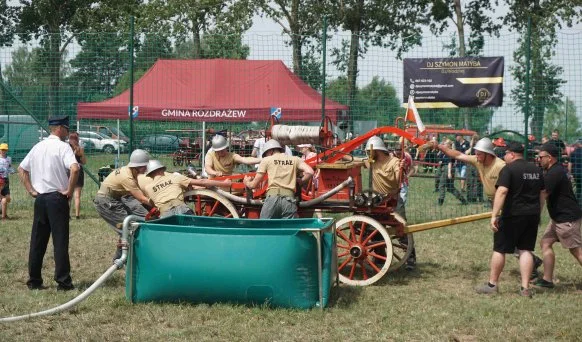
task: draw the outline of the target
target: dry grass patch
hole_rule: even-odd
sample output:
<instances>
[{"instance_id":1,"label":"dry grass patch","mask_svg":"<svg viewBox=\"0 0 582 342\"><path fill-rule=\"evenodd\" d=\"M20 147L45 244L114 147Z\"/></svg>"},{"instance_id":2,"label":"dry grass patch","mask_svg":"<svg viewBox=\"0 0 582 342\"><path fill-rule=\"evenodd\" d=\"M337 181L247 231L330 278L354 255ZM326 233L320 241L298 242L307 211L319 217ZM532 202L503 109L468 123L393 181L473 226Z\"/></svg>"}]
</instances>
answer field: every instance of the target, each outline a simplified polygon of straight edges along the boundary
<instances>
[{"instance_id":1,"label":"dry grass patch","mask_svg":"<svg viewBox=\"0 0 582 342\"><path fill-rule=\"evenodd\" d=\"M582 309L582 269L567 252L558 247L556 273L559 282L556 290L536 293L533 299L518 297L519 276L515 259L509 256L501 281L501 294L494 297L477 295L472 288L487 279L492 238L485 221L417 233L418 268L410 272L403 270L388 275L376 285L363 288L341 286L334 292L330 307L323 312L316 309L307 311L276 309L262 306L250 307L226 304L130 304L125 298L124 271L119 271L91 296L71 311L47 317L0 325L0 341L56 340L109 341L405 341L523 341L580 340L579 320ZM13 213L14 220L0 223L0 317L18 315L47 309L66 302L86 288L110 266L117 237L90 208L84 208L84 219L71 221L71 253L73 280L80 290L67 293L57 293L52 277L53 270L52 245L47 252L43 273L48 290L31 292L26 288L28 248L32 211L17 208Z\"/></svg>"}]
</instances>

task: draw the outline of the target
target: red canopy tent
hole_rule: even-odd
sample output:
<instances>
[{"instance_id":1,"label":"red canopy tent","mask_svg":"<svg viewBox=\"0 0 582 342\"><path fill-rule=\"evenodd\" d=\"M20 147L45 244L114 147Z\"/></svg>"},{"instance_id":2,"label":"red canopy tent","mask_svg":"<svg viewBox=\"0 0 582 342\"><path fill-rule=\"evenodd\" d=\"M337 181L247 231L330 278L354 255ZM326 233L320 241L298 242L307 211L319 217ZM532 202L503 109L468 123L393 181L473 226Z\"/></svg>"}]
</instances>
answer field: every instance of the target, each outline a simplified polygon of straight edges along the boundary
<instances>
[{"instance_id":1,"label":"red canopy tent","mask_svg":"<svg viewBox=\"0 0 582 342\"><path fill-rule=\"evenodd\" d=\"M271 108L281 108L281 121L321 121L321 94L310 87L288 69L281 61L259 60L238 60L212 59L210 60L159 60L134 84L134 106L138 107L138 120L230 122L265 121L269 119ZM129 89L121 94L102 102L77 103L77 119L128 119ZM339 112L348 110L348 106L326 99L325 114L336 123Z\"/></svg>"}]
</instances>

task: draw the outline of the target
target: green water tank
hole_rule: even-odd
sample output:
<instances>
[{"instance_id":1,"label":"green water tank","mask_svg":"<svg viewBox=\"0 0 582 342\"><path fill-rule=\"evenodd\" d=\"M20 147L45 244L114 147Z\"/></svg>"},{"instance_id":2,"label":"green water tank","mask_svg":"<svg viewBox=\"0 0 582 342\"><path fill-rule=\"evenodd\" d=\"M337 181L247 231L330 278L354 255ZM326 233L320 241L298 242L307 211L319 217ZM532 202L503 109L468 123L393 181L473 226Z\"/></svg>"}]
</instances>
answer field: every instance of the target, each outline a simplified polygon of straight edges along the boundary
<instances>
[{"instance_id":1,"label":"green water tank","mask_svg":"<svg viewBox=\"0 0 582 342\"><path fill-rule=\"evenodd\" d=\"M126 271L126 297L133 302L182 302L205 303L228 302L243 304L267 304L278 307L299 308L325 307L336 278L337 259L332 219L252 220L177 215L168 218L141 223L130 241L130 253ZM318 260L318 248L317 235L321 236L320 243L321 258ZM320 287L322 296L320 301Z\"/></svg>"}]
</instances>

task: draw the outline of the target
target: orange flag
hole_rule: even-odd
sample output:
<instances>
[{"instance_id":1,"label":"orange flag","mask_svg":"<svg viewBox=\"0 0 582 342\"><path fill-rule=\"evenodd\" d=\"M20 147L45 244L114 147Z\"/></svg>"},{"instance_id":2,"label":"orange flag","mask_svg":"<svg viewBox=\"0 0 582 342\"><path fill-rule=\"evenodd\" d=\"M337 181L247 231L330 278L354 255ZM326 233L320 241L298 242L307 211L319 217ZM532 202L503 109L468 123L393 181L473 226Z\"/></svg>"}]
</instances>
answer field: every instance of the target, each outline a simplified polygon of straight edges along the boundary
<instances>
[{"instance_id":1,"label":"orange flag","mask_svg":"<svg viewBox=\"0 0 582 342\"><path fill-rule=\"evenodd\" d=\"M410 121L416 123L419 132L422 133L425 131L425 127L420 117L416 107L412 96L409 96L406 115L404 120Z\"/></svg>"}]
</instances>

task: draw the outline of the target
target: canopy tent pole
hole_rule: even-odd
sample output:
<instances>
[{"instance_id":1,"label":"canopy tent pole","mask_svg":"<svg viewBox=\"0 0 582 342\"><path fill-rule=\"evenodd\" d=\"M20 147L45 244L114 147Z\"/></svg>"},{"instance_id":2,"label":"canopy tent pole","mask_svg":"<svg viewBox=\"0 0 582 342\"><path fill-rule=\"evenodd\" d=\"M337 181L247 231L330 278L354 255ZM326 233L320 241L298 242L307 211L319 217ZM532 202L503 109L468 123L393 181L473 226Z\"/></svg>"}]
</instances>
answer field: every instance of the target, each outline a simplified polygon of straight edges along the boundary
<instances>
[{"instance_id":1,"label":"canopy tent pole","mask_svg":"<svg viewBox=\"0 0 582 342\"><path fill-rule=\"evenodd\" d=\"M204 160L206 152L206 128L205 121L202 121L202 141L201 145L202 151L200 163L201 163L202 172L200 173L204 174Z\"/></svg>"},{"instance_id":2,"label":"canopy tent pole","mask_svg":"<svg viewBox=\"0 0 582 342\"><path fill-rule=\"evenodd\" d=\"M117 143L118 141L117 156L115 162L115 167L116 169L119 168L120 158L121 143L120 142L120 121L121 120L117 119Z\"/></svg>"}]
</instances>

